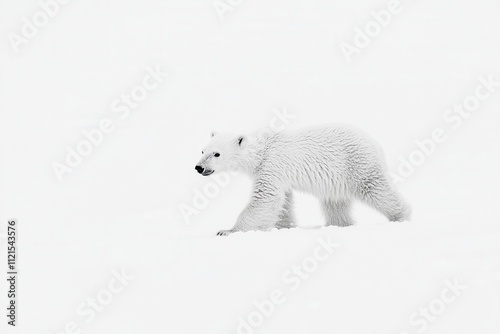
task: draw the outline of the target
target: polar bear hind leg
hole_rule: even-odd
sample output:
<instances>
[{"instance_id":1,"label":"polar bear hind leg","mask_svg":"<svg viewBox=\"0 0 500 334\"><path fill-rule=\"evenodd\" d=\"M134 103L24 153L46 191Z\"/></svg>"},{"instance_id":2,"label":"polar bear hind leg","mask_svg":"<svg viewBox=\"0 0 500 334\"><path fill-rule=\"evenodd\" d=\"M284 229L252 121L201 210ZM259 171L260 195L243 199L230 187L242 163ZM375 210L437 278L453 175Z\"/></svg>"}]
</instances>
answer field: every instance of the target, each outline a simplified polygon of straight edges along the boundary
<instances>
[{"instance_id":1,"label":"polar bear hind leg","mask_svg":"<svg viewBox=\"0 0 500 334\"><path fill-rule=\"evenodd\" d=\"M350 212L351 205L351 201L347 199L338 200L324 199L321 204L326 221L326 226L339 226L343 227L352 225L353 223Z\"/></svg>"},{"instance_id":2,"label":"polar bear hind leg","mask_svg":"<svg viewBox=\"0 0 500 334\"><path fill-rule=\"evenodd\" d=\"M367 204L371 206L386 216L391 221L404 221L410 219L411 209L401 197L394 189L385 176L384 178L377 179L377 182L372 182L365 184L361 193L360 199Z\"/></svg>"}]
</instances>

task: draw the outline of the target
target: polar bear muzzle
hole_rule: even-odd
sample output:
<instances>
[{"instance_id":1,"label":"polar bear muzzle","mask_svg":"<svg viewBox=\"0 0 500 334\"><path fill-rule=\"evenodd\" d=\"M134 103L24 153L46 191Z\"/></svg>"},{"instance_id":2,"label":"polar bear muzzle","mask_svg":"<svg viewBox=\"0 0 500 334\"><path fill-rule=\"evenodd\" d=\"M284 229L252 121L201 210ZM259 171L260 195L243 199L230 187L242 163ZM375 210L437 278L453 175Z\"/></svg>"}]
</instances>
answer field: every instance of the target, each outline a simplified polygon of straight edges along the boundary
<instances>
[{"instance_id":1,"label":"polar bear muzzle","mask_svg":"<svg viewBox=\"0 0 500 334\"><path fill-rule=\"evenodd\" d=\"M195 167L196 171L204 176L212 175L211 174L215 171L213 170L206 169L199 165L198 165L196 166Z\"/></svg>"}]
</instances>

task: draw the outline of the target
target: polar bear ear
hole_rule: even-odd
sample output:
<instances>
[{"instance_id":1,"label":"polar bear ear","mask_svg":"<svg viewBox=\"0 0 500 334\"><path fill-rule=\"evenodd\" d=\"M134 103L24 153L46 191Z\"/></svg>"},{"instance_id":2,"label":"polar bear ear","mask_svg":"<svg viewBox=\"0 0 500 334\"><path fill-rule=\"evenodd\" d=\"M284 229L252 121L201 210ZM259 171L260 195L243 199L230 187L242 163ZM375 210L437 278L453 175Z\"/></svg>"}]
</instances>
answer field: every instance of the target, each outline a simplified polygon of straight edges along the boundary
<instances>
[{"instance_id":1,"label":"polar bear ear","mask_svg":"<svg viewBox=\"0 0 500 334\"><path fill-rule=\"evenodd\" d=\"M211 133L211 137L214 137L217 133L218 132L212 131Z\"/></svg>"},{"instance_id":2,"label":"polar bear ear","mask_svg":"<svg viewBox=\"0 0 500 334\"><path fill-rule=\"evenodd\" d=\"M242 136L238 137L237 141L239 146L241 146L244 139L244 138L245 137Z\"/></svg>"}]
</instances>

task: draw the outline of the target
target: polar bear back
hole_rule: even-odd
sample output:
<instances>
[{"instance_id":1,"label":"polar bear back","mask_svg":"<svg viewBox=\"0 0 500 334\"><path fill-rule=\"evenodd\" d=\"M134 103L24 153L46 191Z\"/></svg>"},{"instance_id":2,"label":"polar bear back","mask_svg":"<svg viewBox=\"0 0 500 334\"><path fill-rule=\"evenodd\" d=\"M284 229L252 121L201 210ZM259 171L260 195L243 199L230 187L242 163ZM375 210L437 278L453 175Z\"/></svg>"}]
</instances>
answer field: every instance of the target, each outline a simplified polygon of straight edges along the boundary
<instances>
[{"instance_id":1,"label":"polar bear back","mask_svg":"<svg viewBox=\"0 0 500 334\"><path fill-rule=\"evenodd\" d=\"M355 128L343 125L328 126L304 129L289 132L277 133L268 137L265 141L261 163L256 174L262 178L276 183L279 188L302 191L326 198L350 198L365 183L371 179L385 177L386 170L381 150L377 144L364 133Z\"/></svg>"}]
</instances>

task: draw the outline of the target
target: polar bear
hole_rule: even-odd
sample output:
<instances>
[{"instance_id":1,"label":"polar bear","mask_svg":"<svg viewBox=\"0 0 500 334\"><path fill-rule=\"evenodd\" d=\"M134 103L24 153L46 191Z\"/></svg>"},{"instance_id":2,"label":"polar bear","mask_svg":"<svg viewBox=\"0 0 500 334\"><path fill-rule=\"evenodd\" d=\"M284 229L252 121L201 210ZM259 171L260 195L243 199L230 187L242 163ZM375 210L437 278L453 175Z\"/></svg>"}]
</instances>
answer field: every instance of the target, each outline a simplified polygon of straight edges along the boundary
<instances>
[{"instance_id":1,"label":"polar bear","mask_svg":"<svg viewBox=\"0 0 500 334\"><path fill-rule=\"evenodd\" d=\"M300 191L311 194L319 199L325 216L327 225L346 226L352 225L350 209L353 200L360 200L378 210L392 221L404 221L410 218L410 208L396 191L390 180L383 155L379 146L360 130L348 125L332 125L285 132L260 131L253 134L243 136L228 134L212 133L209 143L203 148L202 157L195 167L196 171L204 176L223 171L242 171L253 179L253 190L250 202L241 213L232 229L220 231L216 235L227 235L234 232L256 230L267 230L273 228L291 228L296 226L293 210L293 190Z\"/></svg>"}]
</instances>

